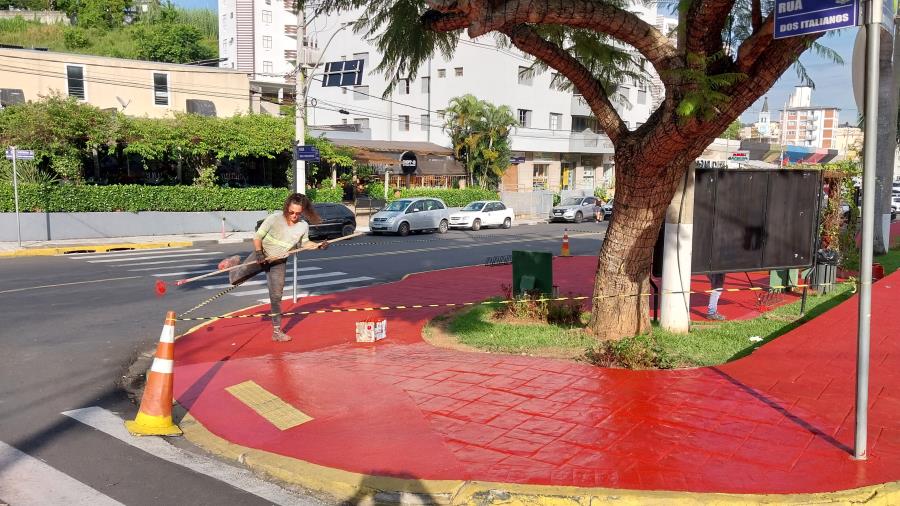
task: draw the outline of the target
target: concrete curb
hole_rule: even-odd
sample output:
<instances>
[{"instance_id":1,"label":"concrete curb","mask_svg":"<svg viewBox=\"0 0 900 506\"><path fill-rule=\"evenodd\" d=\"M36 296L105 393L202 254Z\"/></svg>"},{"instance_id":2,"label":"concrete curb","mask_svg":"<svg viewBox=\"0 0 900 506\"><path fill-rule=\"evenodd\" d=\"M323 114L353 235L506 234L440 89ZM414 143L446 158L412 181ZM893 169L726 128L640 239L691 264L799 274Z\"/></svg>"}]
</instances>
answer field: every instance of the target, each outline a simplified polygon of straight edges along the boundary
<instances>
[{"instance_id":1,"label":"concrete curb","mask_svg":"<svg viewBox=\"0 0 900 506\"><path fill-rule=\"evenodd\" d=\"M6 251L0 251L0 257L50 256L78 252L83 252L100 253L112 251L133 250L172 247L186 247L191 246L196 243L192 241L167 241L165 242L129 243L99 244L90 244L66 246L38 248L23 248Z\"/></svg>"},{"instance_id":2,"label":"concrete curb","mask_svg":"<svg viewBox=\"0 0 900 506\"><path fill-rule=\"evenodd\" d=\"M713 504L718 505L773 504L786 505L836 504L847 505L864 503L870 505L884 506L900 504L900 481L856 489L824 493L796 494L740 494L667 491L652 491L516 484L453 480L419 480L367 475L322 466L260 450L234 444L210 432L190 414L186 414L179 424L186 438L193 443L218 456L239 462L257 473L323 493L339 501L350 501L354 504L440 504L478 506L486 504L525 505L578 505L589 506L600 503L613 502L626 505L666 505L675 503L683 505Z\"/></svg>"}]
</instances>

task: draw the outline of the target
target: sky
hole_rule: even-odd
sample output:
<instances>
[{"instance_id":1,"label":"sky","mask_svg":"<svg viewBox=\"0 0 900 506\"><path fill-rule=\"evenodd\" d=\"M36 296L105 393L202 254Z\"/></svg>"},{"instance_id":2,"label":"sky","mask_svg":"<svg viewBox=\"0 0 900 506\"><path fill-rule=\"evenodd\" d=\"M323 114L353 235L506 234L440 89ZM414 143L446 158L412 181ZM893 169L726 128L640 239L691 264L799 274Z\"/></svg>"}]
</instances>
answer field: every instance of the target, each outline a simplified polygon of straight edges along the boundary
<instances>
[{"instance_id":1,"label":"sky","mask_svg":"<svg viewBox=\"0 0 900 506\"><path fill-rule=\"evenodd\" d=\"M851 72L852 51L857 28L850 28L832 32L819 39L820 43L838 52L844 60L843 65L833 63L818 56L809 51L801 59L816 86L812 95L812 104L818 106L833 106L840 109L839 118L841 123L848 122L855 124L858 114L852 91ZM783 108L795 86L799 85L800 81L794 69L789 69L767 94L772 120L776 122L779 118L778 109ZM208 8L217 11L217 0L175 0L176 5L188 8ZM755 123L763 102L761 99L742 114L741 121L745 123Z\"/></svg>"}]
</instances>

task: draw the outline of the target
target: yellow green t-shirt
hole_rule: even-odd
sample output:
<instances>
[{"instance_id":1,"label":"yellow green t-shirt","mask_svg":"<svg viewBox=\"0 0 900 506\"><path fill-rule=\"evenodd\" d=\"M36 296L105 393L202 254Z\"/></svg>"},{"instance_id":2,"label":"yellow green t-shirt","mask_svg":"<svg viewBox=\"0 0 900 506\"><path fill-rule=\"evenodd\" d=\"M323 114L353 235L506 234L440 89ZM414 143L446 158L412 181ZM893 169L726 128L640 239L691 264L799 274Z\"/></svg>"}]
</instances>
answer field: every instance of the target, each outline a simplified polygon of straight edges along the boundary
<instances>
[{"instance_id":1,"label":"yellow green t-shirt","mask_svg":"<svg viewBox=\"0 0 900 506\"><path fill-rule=\"evenodd\" d=\"M303 240L308 240L309 225L302 219L295 224L291 225L281 212L276 212L267 217L256 232L256 237L262 241L263 247L267 257L273 257L282 256L290 250L300 246Z\"/></svg>"}]
</instances>

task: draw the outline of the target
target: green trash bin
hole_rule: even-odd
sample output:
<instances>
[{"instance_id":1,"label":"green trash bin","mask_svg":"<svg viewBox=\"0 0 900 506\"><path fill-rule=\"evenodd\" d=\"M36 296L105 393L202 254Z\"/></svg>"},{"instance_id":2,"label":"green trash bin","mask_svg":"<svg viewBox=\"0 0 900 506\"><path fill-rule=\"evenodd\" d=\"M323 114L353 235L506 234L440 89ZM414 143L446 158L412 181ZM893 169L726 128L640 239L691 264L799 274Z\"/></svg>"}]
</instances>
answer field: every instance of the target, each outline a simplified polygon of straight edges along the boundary
<instances>
[{"instance_id":1,"label":"green trash bin","mask_svg":"<svg viewBox=\"0 0 900 506\"><path fill-rule=\"evenodd\" d=\"M537 292L550 297L553 291L552 253L546 252L519 251L512 251L513 293L515 297L527 292L532 293Z\"/></svg>"}]
</instances>

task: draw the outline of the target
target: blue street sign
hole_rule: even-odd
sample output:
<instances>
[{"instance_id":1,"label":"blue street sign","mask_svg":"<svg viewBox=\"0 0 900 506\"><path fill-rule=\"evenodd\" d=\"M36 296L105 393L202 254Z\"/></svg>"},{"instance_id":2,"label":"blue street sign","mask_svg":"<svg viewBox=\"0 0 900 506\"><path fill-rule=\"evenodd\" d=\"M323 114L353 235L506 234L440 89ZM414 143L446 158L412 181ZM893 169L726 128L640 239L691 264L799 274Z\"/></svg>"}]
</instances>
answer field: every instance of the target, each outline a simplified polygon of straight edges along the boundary
<instances>
[{"instance_id":1,"label":"blue street sign","mask_svg":"<svg viewBox=\"0 0 900 506\"><path fill-rule=\"evenodd\" d=\"M520 164L525 162L525 157L523 156L514 156L510 158L510 162L513 166L514 165Z\"/></svg>"},{"instance_id":2,"label":"blue street sign","mask_svg":"<svg viewBox=\"0 0 900 506\"><path fill-rule=\"evenodd\" d=\"M295 155L297 160L306 161L311 161L315 162L320 160L320 153L315 146L297 146L295 150Z\"/></svg>"},{"instance_id":3,"label":"blue street sign","mask_svg":"<svg viewBox=\"0 0 900 506\"><path fill-rule=\"evenodd\" d=\"M779 39L855 26L859 23L859 0L775 0L774 11L774 39Z\"/></svg>"},{"instance_id":4,"label":"blue street sign","mask_svg":"<svg viewBox=\"0 0 900 506\"><path fill-rule=\"evenodd\" d=\"M33 160L35 157L33 150L27 150L17 149L15 158L19 160ZM5 157L10 160L14 159L13 154L13 148L7 148Z\"/></svg>"}]
</instances>

